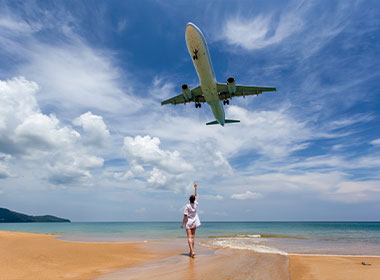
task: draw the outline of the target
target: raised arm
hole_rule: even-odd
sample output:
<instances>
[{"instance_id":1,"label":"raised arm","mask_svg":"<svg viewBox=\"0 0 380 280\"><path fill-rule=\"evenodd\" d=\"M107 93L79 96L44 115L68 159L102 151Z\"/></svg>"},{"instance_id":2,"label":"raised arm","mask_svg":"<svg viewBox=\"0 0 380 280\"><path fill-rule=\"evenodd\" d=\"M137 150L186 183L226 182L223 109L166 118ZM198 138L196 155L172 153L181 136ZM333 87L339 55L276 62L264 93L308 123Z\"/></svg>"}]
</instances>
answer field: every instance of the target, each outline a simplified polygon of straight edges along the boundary
<instances>
[{"instance_id":1,"label":"raised arm","mask_svg":"<svg viewBox=\"0 0 380 280\"><path fill-rule=\"evenodd\" d=\"M195 193L194 193L197 198L197 184L195 181L194 185Z\"/></svg>"}]
</instances>

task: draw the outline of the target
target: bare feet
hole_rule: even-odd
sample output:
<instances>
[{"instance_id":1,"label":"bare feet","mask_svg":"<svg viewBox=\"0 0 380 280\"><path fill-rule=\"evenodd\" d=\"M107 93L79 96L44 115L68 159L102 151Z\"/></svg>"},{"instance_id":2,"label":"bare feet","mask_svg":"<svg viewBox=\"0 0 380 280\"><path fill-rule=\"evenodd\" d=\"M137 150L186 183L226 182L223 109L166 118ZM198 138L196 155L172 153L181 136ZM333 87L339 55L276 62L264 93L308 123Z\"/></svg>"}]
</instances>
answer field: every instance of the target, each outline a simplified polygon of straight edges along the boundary
<instances>
[{"instance_id":1,"label":"bare feet","mask_svg":"<svg viewBox=\"0 0 380 280\"><path fill-rule=\"evenodd\" d=\"M191 254L190 253L190 257L195 258L195 256L196 256L194 252Z\"/></svg>"}]
</instances>

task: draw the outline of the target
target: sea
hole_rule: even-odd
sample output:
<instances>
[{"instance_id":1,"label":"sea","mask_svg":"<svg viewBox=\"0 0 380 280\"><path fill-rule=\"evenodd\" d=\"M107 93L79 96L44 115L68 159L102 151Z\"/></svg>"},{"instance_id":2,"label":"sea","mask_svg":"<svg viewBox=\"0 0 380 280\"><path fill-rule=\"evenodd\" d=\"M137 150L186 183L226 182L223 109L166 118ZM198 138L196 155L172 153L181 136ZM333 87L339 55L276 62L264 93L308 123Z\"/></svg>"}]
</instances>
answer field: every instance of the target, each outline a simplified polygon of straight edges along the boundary
<instances>
[{"instance_id":1,"label":"sea","mask_svg":"<svg viewBox=\"0 0 380 280\"><path fill-rule=\"evenodd\" d=\"M290 254L341 255L380 256L380 222L203 222L196 232L196 240L203 246L214 248L227 248L256 251L261 253ZM186 235L185 230L180 228L180 222L74 222L70 223L0 223L0 230L60 235L59 239L76 242L134 242L138 241L182 239L186 243Z\"/></svg>"}]
</instances>

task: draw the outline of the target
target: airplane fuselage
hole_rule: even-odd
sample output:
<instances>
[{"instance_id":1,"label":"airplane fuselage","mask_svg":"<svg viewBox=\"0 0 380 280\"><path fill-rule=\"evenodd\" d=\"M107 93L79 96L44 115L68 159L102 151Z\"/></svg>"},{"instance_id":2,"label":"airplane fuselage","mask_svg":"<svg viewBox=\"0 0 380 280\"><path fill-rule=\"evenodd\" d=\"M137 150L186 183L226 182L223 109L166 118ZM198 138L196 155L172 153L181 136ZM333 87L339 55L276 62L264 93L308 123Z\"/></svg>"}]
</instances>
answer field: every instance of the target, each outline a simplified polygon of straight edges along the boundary
<instances>
[{"instance_id":1,"label":"airplane fuselage","mask_svg":"<svg viewBox=\"0 0 380 280\"><path fill-rule=\"evenodd\" d=\"M193 23L188 23L186 29L185 37L188 50L199 78L201 89L204 95L205 100L209 105L216 120L223 126L225 122L225 112L218 95L216 80L210 57L207 45L204 37L201 31Z\"/></svg>"}]
</instances>

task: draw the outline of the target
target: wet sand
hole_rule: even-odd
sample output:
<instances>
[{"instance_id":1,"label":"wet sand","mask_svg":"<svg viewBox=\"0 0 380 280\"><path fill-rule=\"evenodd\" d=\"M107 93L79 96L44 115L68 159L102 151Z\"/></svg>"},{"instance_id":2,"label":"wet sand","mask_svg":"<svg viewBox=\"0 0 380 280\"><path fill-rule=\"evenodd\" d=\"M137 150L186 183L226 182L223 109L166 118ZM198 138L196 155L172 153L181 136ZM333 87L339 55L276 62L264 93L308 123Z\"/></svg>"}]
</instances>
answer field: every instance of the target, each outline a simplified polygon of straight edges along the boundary
<instances>
[{"instance_id":1,"label":"wet sand","mask_svg":"<svg viewBox=\"0 0 380 280\"><path fill-rule=\"evenodd\" d=\"M266 279L277 280L290 280L288 272L288 260L287 256L272 254L261 254L246 250L220 249L217 250L196 245L197 256L193 259L184 253L130 268L125 269L96 278L96 280L119 280L152 279L172 280L179 279L189 280L208 279L249 279L262 280ZM188 249L184 240L171 240L170 243L178 248L182 247L185 253ZM154 244L160 246L165 246L165 242Z\"/></svg>"}]
</instances>

